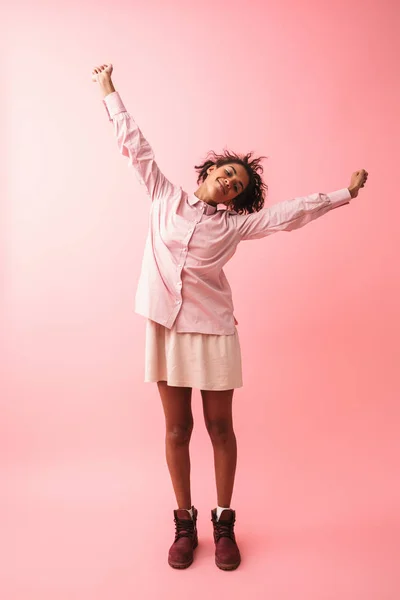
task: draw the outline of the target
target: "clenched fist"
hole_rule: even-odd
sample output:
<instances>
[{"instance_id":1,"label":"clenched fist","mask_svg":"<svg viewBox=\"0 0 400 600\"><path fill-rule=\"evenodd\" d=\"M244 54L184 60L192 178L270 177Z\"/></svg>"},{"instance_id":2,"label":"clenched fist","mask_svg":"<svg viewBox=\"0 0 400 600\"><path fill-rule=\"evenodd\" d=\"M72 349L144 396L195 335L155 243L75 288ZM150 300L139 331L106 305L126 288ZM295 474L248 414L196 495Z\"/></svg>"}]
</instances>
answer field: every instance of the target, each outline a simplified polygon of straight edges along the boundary
<instances>
[{"instance_id":1,"label":"clenched fist","mask_svg":"<svg viewBox=\"0 0 400 600\"><path fill-rule=\"evenodd\" d=\"M368 173L365 169L361 169L361 170L354 172L351 177L351 181L348 189L352 197L352 198L357 197L360 188L364 187L368 177Z\"/></svg>"},{"instance_id":2,"label":"clenched fist","mask_svg":"<svg viewBox=\"0 0 400 600\"><path fill-rule=\"evenodd\" d=\"M113 66L110 62L109 64L104 64L100 66L94 68L92 72L92 81L95 82L101 82L107 79L111 79L111 75L113 70Z\"/></svg>"}]
</instances>

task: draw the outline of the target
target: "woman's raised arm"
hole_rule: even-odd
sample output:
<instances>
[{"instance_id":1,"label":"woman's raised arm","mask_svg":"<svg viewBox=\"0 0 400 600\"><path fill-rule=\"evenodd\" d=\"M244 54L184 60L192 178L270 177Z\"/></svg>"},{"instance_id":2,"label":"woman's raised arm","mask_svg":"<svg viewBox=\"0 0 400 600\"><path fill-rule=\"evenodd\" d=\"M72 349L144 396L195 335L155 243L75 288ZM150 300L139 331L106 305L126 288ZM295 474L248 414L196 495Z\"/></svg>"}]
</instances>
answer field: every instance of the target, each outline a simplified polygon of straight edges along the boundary
<instances>
[{"instance_id":1,"label":"woman's raised arm","mask_svg":"<svg viewBox=\"0 0 400 600\"><path fill-rule=\"evenodd\" d=\"M120 96L116 91L111 79L113 68L112 63L93 68L92 81L99 83L103 101L108 113L109 119L113 124L119 150L121 154L129 159L129 166L132 166L141 184L145 185L149 196L153 202L156 198L162 200L168 200L180 191L179 187L172 184L161 171L156 162L152 148L131 115L127 112Z\"/></svg>"}]
</instances>

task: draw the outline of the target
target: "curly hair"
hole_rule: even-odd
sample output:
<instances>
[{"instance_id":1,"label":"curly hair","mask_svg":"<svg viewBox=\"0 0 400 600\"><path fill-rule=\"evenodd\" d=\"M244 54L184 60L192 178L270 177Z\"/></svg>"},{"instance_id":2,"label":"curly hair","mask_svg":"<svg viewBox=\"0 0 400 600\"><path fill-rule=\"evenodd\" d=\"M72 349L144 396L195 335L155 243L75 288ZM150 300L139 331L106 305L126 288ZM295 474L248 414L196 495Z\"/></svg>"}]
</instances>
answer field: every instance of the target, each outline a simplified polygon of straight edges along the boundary
<instances>
[{"instance_id":1,"label":"curly hair","mask_svg":"<svg viewBox=\"0 0 400 600\"><path fill-rule=\"evenodd\" d=\"M249 184L244 190L233 199L229 207L239 214L245 214L257 212L263 208L265 197L268 187L262 180L260 173L263 173L263 166L259 164L262 158L268 158L263 156L250 160L254 152L243 155L239 155L234 152L224 149L223 154L217 154L213 151L208 152L206 161L201 165L195 166L195 170L199 173L197 183L204 182L208 175L207 170L210 166L214 165L218 168L225 164L232 163L242 165L246 170L249 177Z\"/></svg>"}]
</instances>

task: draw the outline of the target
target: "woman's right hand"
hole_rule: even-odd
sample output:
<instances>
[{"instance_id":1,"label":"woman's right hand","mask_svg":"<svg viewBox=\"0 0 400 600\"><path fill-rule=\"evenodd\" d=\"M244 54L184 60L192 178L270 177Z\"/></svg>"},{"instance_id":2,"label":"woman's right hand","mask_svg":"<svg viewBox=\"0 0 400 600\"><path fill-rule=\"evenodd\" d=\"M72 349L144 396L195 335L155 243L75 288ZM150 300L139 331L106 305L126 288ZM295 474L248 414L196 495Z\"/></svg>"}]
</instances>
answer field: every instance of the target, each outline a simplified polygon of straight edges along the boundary
<instances>
[{"instance_id":1,"label":"woman's right hand","mask_svg":"<svg viewBox=\"0 0 400 600\"><path fill-rule=\"evenodd\" d=\"M109 80L111 79L111 75L113 71L113 66L110 62L109 64L104 64L100 66L94 68L92 72L92 81L101 83L104 81Z\"/></svg>"}]
</instances>

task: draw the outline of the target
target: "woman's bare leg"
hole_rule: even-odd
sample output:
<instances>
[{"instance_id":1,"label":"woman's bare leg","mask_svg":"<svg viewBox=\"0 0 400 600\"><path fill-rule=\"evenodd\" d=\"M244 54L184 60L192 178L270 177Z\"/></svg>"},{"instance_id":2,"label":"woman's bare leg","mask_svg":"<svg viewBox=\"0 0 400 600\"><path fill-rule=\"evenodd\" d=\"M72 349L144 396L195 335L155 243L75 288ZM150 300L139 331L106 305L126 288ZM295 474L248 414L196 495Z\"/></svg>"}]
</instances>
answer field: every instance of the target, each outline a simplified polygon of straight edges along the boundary
<instances>
[{"instance_id":1,"label":"woman's bare leg","mask_svg":"<svg viewBox=\"0 0 400 600\"><path fill-rule=\"evenodd\" d=\"M232 499L237 460L237 446L235 434L233 429L232 406L233 395L234 389L225 391L215 391L201 390L205 423L213 445L215 473L217 491L218 505L222 507L230 507L231 497Z\"/></svg>"},{"instance_id":2,"label":"woman's bare leg","mask_svg":"<svg viewBox=\"0 0 400 600\"><path fill-rule=\"evenodd\" d=\"M191 402L192 388L168 386L166 381L159 381L157 383L164 410L166 427L166 436L165 440L166 448L166 459L176 498L178 508L184 508L189 509L192 505L191 500L190 477L190 464L189 445L193 427L193 418L191 406Z\"/></svg>"}]
</instances>

